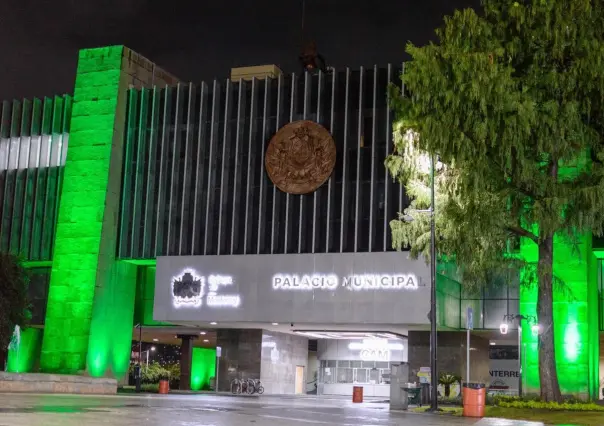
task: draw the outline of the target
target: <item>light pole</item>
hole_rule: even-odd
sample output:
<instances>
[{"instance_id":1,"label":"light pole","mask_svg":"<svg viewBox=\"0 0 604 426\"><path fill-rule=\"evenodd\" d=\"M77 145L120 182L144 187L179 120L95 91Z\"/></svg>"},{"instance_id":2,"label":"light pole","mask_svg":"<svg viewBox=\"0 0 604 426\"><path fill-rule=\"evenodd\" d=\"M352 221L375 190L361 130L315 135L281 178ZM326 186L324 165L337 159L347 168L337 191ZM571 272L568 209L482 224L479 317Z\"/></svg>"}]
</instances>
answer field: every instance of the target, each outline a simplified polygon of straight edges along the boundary
<instances>
[{"instance_id":1,"label":"light pole","mask_svg":"<svg viewBox=\"0 0 604 426\"><path fill-rule=\"evenodd\" d=\"M431 325L430 338L431 374L431 411L437 411L438 407L438 403L437 399L438 395L437 352L436 302L436 251L435 228L435 166L434 155L430 153L431 196L430 217L430 277L431 283L430 302L431 306L430 313L430 321Z\"/></svg>"},{"instance_id":2,"label":"light pole","mask_svg":"<svg viewBox=\"0 0 604 426\"><path fill-rule=\"evenodd\" d=\"M430 407L430 411L438 411L438 386L437 353L436 296L436 247L435 224L435 160L434 155L430 154L430 193L431 201L430 208L426 210L414 210L420 213L428 213L430 216L430 310L429 315L430 327L430 369L431 375L430 379L431 385L430 397L431 401ZM406 215L402 218L407 222L413 221L413 216Z\"/></svg>"},{"instance_id":3,"label":"light pole","mask_svg":"<svg viewBox=\"0 0 604 426\"><path fill-rule=\"evenodd\" d=\"M537 332L539 328L536 317L532 316L526 316L519 314L513 315L509 315L504 315L503 322L500 326L500 332L503 334L507 334L509 328L508 323L513 323L516 319L518 322L518 368L519 374L518 393L519 397L523 397L522 384L522 320L527 321L532 328L536 326Z\"/></svg>"},{"instance_id":4,"label":"light pole","mask_svg":"<svg viewBox=\"0 0 604 426\"><path fill-rule=\"evenodd\" d=\"M135 377L136 391L137 393L141 392L141 374L142 352L142 324L140 323L135 326L135 328L139 328L139 340L138 344L139 348L138 355L138 361L135 367Z\"/></svg>"}]
</instances>

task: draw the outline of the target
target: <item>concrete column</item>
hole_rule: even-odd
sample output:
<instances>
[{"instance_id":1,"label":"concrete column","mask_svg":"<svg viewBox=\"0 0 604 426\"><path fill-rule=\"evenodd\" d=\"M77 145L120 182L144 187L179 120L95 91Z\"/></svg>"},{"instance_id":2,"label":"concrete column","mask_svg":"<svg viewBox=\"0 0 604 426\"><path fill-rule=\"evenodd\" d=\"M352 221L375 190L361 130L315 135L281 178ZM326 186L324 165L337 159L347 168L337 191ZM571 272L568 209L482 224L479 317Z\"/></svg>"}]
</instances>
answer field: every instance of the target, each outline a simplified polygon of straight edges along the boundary
<instances>
[{"instance_id":1,"label":"concrete column","mask_svg":"<svg viewBox=\"0 0 604 426\"><path fill-rule=\"evenodd\" d=\"M466 332L438 332L438 372L455 374L461 376L464 381L466 376ZM429 331L410 331L408 335L408 343L409 381L414 382L419 382L417 375L421 367L430 367L430 346ZM471 339L471 368L470 381L488 384L490 382L489 369L489 340L472 334Z\"/></svg>"},{"instance_id":2,"label":"concrete column","mask_svg":"<svg viewBox=\"0 0 604 426\"><path fill-rule=\"evenodd\" d=\"M560 387L562 394L586 400L599 398L599 324L598 289L599 265L598 258L601 254L592 250L592 234L581 234L571 240L565 235L555 236L554 241L554 277L562 283L554 284L554 301L553 306L556 365ZM533 332L530 325L523 321L522 344L522 367L523 393L527 395L540 393L538 332ZM520 313L526 316L537 316L537 288L530 273L522 276L523 284L520 289ZM538 248L533 242L522 241L521 254L527 262L536 264L538 257Z\"/></svg>"},{"instance_id":3,"label":"concrete column","mask_svg":"<svg viewBox=\"0 0 604 426\"><path fill-rule=\"evenodd\" d=\"M182 340L181 348L180 371L180 390L191 390L191 370L192 362L193 346L193 342L196 336L188 335L181 335L177 336Z\"/></svg>"},{"instance_id":4,"label":"concrete column","mask_svg":"<svg viewBox=\"0 0 604 426\"><path fill-rule=\"evenodd\" d=\"M218 370L218 382L217 386L219 391L230 391L230 384L233 379L238 378L260 378L261 368L262 336L262 330L250 329L245 330L219 329L217 332L217 346L222 347L222 355L219 362Z\"/></svg>"}]
</instances>

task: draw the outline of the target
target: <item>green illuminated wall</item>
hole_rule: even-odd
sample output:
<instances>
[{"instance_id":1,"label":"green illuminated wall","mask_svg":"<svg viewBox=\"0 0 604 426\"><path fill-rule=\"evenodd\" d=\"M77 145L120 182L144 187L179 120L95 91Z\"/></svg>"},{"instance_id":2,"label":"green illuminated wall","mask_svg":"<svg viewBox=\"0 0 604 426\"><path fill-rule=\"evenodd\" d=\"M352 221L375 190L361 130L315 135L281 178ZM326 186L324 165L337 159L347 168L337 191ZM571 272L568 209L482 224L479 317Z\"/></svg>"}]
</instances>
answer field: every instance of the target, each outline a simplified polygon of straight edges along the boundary
<instances>
[{"instance_id":1,"label":"green illuminated wall","mask_svg":"<svg viewBox=\"0 0 604 426\"><path fill-rule=\"evenodd\" d=\"M146 326L170 326L171 324L164 322L157 321L153 319L154 298L155 290L155 281L156 267L148 265L140 265L138 269L136 297L134 322L142 324Z\"/></svg>"},{"instance_id":2,"label":"green illuminated wall","mask_svg":"<svg viewBox=\"0 0 604 426\"><path fill-rule=\"evenodd\" d=\"M462 327L460 315L461 309L460 301L461 295L461 284L450 277L440 273L436 275L437 297L437 322L438 326L456 329Z\"/></svg>"},{"instance_id":3,"label":"green illuminated wall","mask_svg":"<svg viewBox=\"0 0 604 426\"><path fill-rule=\"evenodd\" d=\"M39 357L42 337L42 329L34 328L28 328L21 331L20 342L18 348L10 349L8 355L7 370L8 372L21 373L34 371L36 361Z\"/></svg>"},{"instance_id":4,"label":"green illuminated wall","mask_svg":"<svg viewBox=\"0 0 604 426\"><path fill-rule=\"evenodd\" d=\"M128 75L122 72L123 46L82 50L79 56L72 114L70 141L64 173L61 201L59 210L41 361L41 370L50 372L76 373L85 369L95 292L99 293L99 303L109 299L104 297L105 286L110 285L115 254L120 181L120 173L122 166L122 140ZM94 364L94 373L104 370L100 365Z\"/></svg>"},{"instance_id":5,"label":"green illuminated wall","mask_svg":"<svg viewBox=\"0 0 604 426\"><path fill-rule=\"evenodd\" d=\"M554 305L555 343L559 381L562 393L569 394L584 398L597 397L599 344L598 340L597 263L591 248L591 235L584 235L574 244L566 238L556 237L554 244L554 275L565 283L554 288ZM523 384L525 393L539 393L540 386L538 365L538 347L537 338L527 325L523 324L522 347ZM535 285L527 285L526 280L520 290L520 314L536 316L537 289ZM529 242L522 242L522 256L529 261L537 261L537 246Z\"/></svg>"},{"instance_id":6,"label":"green illuminated wall","mask_svg":"<svg viewBox=\"0 0 604 426\"><path fill-rule=\"evenodd\" d=\"M111 278L104 286L98 288L95 297L90 332L87 362L89 374L95 377L101 377L105 375L110 375L119 379L123 378L129 368L133 326L133 316L135 297L137 270L137 266L123 261L113 263Z\"/></svg>"},{"instance_id":7,"label":"green illuminated wall","mask_svg":"<svg viewBox=\"0 0 604 426\"><path fill-rule=\"evenodd\" d=\"M216 349L194 348L193 349L191 371L191 390L198 391L210 385L210 378L215 376L216 358Z\"/></svg>"}]
</instances>

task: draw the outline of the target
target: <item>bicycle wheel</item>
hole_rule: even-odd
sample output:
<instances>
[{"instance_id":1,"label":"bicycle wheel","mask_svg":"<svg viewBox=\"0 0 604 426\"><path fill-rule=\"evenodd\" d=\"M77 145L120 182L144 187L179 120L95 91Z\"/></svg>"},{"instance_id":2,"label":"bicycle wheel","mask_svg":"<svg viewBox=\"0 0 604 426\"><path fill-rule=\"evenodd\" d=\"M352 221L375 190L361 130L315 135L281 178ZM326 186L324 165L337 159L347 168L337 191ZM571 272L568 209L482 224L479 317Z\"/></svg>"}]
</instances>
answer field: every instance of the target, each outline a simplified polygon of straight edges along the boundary
<instances>
[{"instance_id":1,"label":"bicycle wheel","mask_svg":"<svg viewBox=\"0 0 604 426\"><path fill-rule=\"evenodd\" d=\"M261 385L256 388L256 392L260 395L264 393L264 389L262 385Z\"/></svg>"},{"instance_id":2,"label":"bicycle wheel","mask_svg":"<svg viewBox=\"0 0 604 426\"><path fill-rule=\"evenodd\" d=\"M254 385L250 383L248 383L247 386L247 394L250 395L254 394L256 390Z\"/></svg>"}]
</instances>

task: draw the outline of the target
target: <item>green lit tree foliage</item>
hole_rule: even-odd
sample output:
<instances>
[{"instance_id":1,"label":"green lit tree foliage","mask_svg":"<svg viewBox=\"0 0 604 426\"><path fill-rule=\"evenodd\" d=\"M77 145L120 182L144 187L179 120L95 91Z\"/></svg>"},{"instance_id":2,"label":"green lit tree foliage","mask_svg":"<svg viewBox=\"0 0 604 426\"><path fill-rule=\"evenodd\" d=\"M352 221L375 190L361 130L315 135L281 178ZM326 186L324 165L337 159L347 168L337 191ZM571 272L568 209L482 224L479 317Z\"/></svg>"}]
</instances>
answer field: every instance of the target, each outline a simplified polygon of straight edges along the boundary
<instances>
[{"instance_id":1,"label":"green lit tree foliage","mask_svg":"<svg viewBox=\"0 0 604 426\"><path fill-rule=\"evenodd\" d=\"M604 218L604 151L603 138L604 110L604 3L600 0L484 0L481 12L470 9L455 12L437 32L439 41L422 47L410 45L406 48L412 58L404 75L407 94L393 93L392 102L398 117L396 152L386 163L392 175L409 184L415 175L403 170L408 159L403 158L411 145L416 151L436 154L443 163L448 165L438 186L437 215L439 255L452 256L460 266L464 283L481 284L491 274L510 267L515 260L508 249L510 239L517 238L536 247L539 261L534 266L533 283L538 286L537 312L542 331L539 337L539 371L542 400L560 401L561 397L556 368L553 319L554 258L553 237L572 238L587 231L602 235ZM419 222L393 222L394 242L400 245L409 244L416 255L422 251L427 237Z\"/></svg>"},{"instance_id":2,"label":"green lit tree foliage","mask_svg":"<svg viewBox=\"0 0 604 426\"><path fill-rule=\"evenodd\" d=\"M27 272L20 263L17 257L11 254L0 253L0 368L4 368L9 345L13 336L15 326L19 325L22 329L30 318L28 296L28 290L29 278Z\"/></svg>"}]
</instances>

